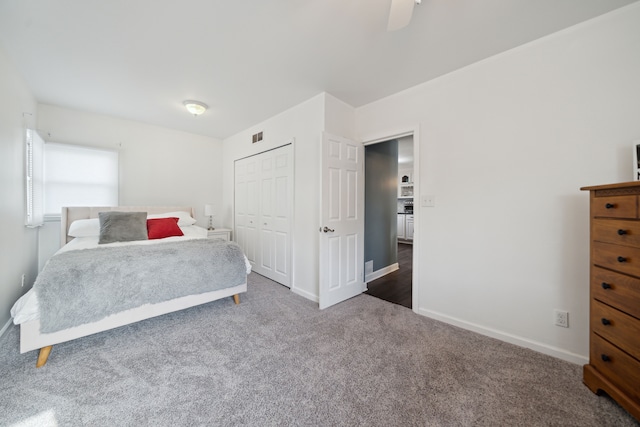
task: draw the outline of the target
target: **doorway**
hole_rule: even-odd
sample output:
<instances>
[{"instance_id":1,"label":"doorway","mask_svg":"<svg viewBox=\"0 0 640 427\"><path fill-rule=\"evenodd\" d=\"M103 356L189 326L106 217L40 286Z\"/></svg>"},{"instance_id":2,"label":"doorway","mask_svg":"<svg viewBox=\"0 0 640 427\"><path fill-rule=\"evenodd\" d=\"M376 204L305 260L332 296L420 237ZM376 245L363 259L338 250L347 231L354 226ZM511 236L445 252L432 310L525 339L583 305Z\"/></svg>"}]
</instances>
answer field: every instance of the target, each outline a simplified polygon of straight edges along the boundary
<instances>
[{"instance_id":1,"label":"doorway","mask_svg":"<svg viewBox=\"0 0 640 427\"><path fill-rule=\"evenodd\" d=\"M413 260L413 246L410 244L398 243L398 270L392 272L367 284L368 289L365 293L383 300L397 304L412 309L412 282Z\"/></svg>"},{"instance_id":2,"label":"doorway","mask_svg":"<svg viewBox=\"0 0 640 427\"><path fill-rule=\"evenodd\" d=\"M367 294L411 309L413 305L413 263L414 217L413 205L415 168L414 167L414 137L412 133L401 137L373 142L366 145L365 150L365 261L365 275L367 283Z\"/></svg>"}]
</instances>

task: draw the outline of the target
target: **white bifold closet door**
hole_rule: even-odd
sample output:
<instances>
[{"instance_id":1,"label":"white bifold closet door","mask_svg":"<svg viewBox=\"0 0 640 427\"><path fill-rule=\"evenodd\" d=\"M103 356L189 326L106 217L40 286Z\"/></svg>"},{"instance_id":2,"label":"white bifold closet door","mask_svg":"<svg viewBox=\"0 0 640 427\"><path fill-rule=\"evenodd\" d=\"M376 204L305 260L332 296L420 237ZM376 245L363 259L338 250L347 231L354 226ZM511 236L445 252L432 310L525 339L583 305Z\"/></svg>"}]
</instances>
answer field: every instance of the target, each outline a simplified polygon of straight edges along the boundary
<instances>
[{"instance_id":1,"label":"white bifold closet door","mask_svg":"<svg viewBox=\"0 0 640 427\"><path fill-rule=\"evenodd\" d=\"M293 154L292 145L290 144L279 148L235 161L235 233L236 241L244 251L252 266L252 270L288 287L291 287L291 218L293 195Z\"/></svg>"}]
</instances>

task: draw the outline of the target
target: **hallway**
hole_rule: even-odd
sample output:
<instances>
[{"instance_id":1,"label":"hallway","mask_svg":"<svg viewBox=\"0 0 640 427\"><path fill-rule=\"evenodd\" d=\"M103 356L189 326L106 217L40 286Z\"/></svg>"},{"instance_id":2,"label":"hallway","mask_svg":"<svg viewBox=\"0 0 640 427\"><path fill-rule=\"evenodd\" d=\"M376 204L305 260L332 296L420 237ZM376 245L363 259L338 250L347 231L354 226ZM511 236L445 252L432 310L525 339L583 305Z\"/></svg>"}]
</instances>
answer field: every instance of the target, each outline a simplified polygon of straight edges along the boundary
<instances>
[{"instance_id":1,"label":"hallway","mask_svg":"<svg viewBox=\"0 0 640 427\"><path fill-rule=\"evenodd\" d=\"M398 243L398 258L399 270L386 275L367 284L368 290L366 294L412 309L412 252L413 246L410 244L402 244Z\"/></svg>"}]
</instances>

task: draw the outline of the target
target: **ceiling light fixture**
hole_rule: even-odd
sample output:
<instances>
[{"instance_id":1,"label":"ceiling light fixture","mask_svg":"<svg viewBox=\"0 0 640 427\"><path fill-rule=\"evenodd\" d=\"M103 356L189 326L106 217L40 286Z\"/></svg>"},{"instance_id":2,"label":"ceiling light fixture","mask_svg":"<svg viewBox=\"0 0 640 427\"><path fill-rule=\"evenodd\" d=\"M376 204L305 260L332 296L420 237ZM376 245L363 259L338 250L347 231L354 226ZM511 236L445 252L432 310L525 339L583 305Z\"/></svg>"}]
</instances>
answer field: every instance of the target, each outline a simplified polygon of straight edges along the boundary
<instances>
[{"instance_id":1,"label":"ceiling light fixture","mask_svg":"<svg viewBox=\"0 0 640 427\"><path fill-rule=\"evenodd\" d=\"M199 101L191 100L187 100L183 102L183 104L189 112L195 116L201 115L202 114L207 110L208 106L205 104Z\"/></svg>"},{"instance_id":2,"label":"ceiling light fixture","mask_svg":"<svg viewBox=\"0 0 640 427\"><path fill-rule=\"evenodd\" d=\"M395 31L407 26L411 20L413 12L414 6L421 4L421 0L391 0L391 4L388 21L387 31Z\"/></svg>"}]
</instances>

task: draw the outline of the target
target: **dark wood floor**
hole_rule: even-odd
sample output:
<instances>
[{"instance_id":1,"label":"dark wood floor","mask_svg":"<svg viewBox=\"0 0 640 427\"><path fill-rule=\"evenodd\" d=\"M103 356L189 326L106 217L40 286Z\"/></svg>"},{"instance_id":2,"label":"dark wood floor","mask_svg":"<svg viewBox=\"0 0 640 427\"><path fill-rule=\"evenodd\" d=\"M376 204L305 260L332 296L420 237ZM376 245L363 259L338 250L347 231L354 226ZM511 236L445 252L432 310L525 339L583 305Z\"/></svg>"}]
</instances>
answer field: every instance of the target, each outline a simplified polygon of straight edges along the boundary
<instances>
[{"instance_id":1,"label":"dark wood floor","mask_svg":"<svg viewBox=\"0 0 640 427\"><path fill-rule=\"evenodd\" d=\"M398 244L398 258L399 270L386 275L367 284L368 289L365 293L373 296L408 308L412 308L412 252L413 246L409 244Z\"/></svg>"}]
</instances>

